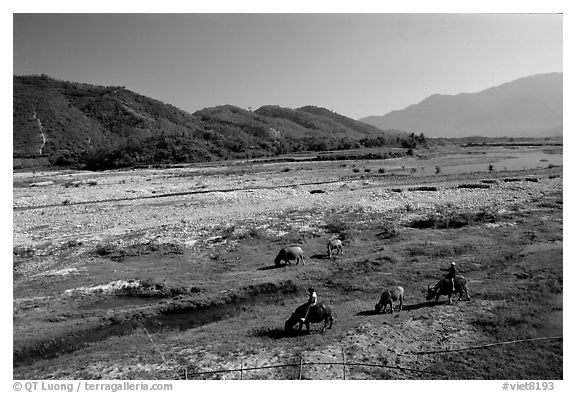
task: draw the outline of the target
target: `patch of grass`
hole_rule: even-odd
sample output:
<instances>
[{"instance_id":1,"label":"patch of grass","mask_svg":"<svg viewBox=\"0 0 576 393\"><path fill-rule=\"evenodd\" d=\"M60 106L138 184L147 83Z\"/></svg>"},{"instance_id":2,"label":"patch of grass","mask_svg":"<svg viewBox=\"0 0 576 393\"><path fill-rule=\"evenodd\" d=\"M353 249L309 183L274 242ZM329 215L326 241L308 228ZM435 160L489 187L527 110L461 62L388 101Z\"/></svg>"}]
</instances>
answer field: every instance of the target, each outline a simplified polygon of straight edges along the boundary
<instances>
[{"instance_id":1,"label":"patch of grass","mask_svg":"<svg viewBox=\"0 0 576 393\"><path fill-rule=\"evenodd\" d=\"M193 294L202 292L202 289L194 286L172 286L165 283L160 283L149 279L147 279L140 281L141 285L138 287L128 287L121 290L116 293L117 296L147 297L172 297L182 295Z\"/></svg>"},{"instance_id":2,"label":"patch of grass","mask_svg":"<svg viewBox=\"0 0 576 393\"><path fill-rule=\"evenodd\" d=\"M260 228L253 227L248 229L241 227L239 228L234 225L219 227L215 231L216 233L220 232L220 236L212 241L217 242L232 240L243 240L252 238L255 239L267 239L268 237L264 229Z\"/></svg>"},{"instance_id":3,"label":"patch of grass","mask_svg":"<svg viewBox=\"0 0 576 393\"><path fill-rule=\"evenodd\" d=\"M407 203L406 205L405 203L404 210L407 212L412 212L417 209L412 205L413 204Z\"/></svg>"},{"instance_id":4,"label":"patch of grass","mask_svg":"<svg viewBox=\"0 0 576 393\"><path fill-rule=\"evenodd\" d=\"M73 180L69 180L64 183L64 187L66 188L73 187L79 187L82 183L81 181Z\"/></svg>"},{"instance_id":5,"label":"patch of grass","mask_svg":"<svg viewBox=\"0 0 576 393\"><path fill-rule=\"evenodd\" d=\"M561 201L545 201L538 204L539 207L555 209L562 208L563 206L563 202Z\"/></svg>"},{"instance_id":6,"label":"patch of grass","mask_svg":"<svg viewBox=\"0 0 576 393\"><path fill-rule=\"evenodd\" d=\"M236 230L236 228L233 224L228 226L218 227L213 231L216 233L220 232L220 237L225 240L225 239L229 239L233 237Z\"/></svg>"},{"instance_id":7,"label":"patch of grass","mask_svg":"<svg viewBox=\"0 0 576 393\"><path fill-rule=\"evenodd\" d=\"M295 292L298 290L298 286L291 280L279 282L268 282L250 285L241 289L251 296L256 296L265 294L280 293L286 294Z\"/></svg>"},{"instance_id":8,"label":"patch of grass","mask_svg":"<svg viewBox=\"0 0 576 393\"><path fill-rule=\"evenodd\" d=\"M246 232L243 236L243 238L262 239L267 239L268 237L263 229L257 228L252 228Z\"/></svg>"},{"instance_id":9,"label":"patch of grass","mask_svg":"<svg viewBox=\"0 0 576 393\"><path fill-rule=\"evenodd\" d=\"M185 249L182 245L174 243L160 243L152 241L152 242L131 245L127 247L113 244L106 244L98 245L93 252L96 256L105 257L117 262L122 262L128 257L132 257L152 254L155 253L160 255L183 254Z\"/></svg>"},{"instance_id":10,"label":"patch of grass","mask_svg":"<svg viewBox=\"0 0 576 393\"><path fill-rule=\"evenodd\" d=\"M425 243L414 244L406 246L406 250L410 256L426 256L432 258L441 258L458 256L474 252L477 248L473 245L469 244L445 244L429 242L423 242Z\"/></svg>"},{"instance_id":11,"label":"patch of grass","mask_svg":"<svg viewBox=\"0 0 576 393\"><path fill-rule=\"evenodd\" d=\"M500 216L492 209L486 208L480 211L474 212L459 211L453 207L447 206L439 206L432 212L423 217L418 218L409 223L409 226L413 228L423 229L428 228L445 229L456 228L482 223L494 223L500 220Z\"/></svg>"},{"instance_id":12,"label":"patch of grass","mask_svg":"<svg viewBox=\"0 0 576 393\"><path fill-rule=\"evenodd\" d=\"M536 335L535 329L546 321L546 308L544 302L535 305L533 301L526 301L517 299L516 303L526 302L524 306L517 304L514 306L503 305L495 308L491 313L480 315L470 321L470 324L476 327L484 333L493 336L495 340L501 341L521 338L525 338Z\"/></svg>"},{"instance_id":13,"label":"patch of grass","mask_svg":"<svg viewBox=\"0 0 576 393\"><path fill-rule=\"evenodd\" d=\"M22 245L20 246L15 246L13 249L13 255L22 258L30 258L34 256L35 252L33 248L28 246Z\"/></svg>"},{"instance_id":14,"label":"patch of grass","mask_svg":"<svg viewBox=\"0 0 576 393\"><path fill-rule=\"evenodd\" d=\"M528 325L528 322L524 318L520 318L515 316L510 316L499 319L499 318L488 316L489 317L480 318L471 321L471 324L481 329L482 331L494 334L494 333L513 327L516 329L520 326L525 329Z\"/></svg>"},{"instance_id":15,"label":"patch of grass","mask_svg":"<svg viewBox=\"0 0 576 393\"><path fill-rule=\"evenodd\" d=\"M74 239L70 239L72 240L68 240L63 246L63 248L71 248L82 245L83 243L84 242Z\"/></svg>"},{"instance_id":16,"label":"patch of grass","mask_svg":"<svg viewBox=\"0 0 576 393\"><path fill-rule=\"evenodd\" d=\"M393 223L386 221L378 226L378 231L379 231L376 235L378 238L383 239L389 239L397 237L400 233L398 229Z\"/></svg>"},{"instance_id":17,"label":"patch of grass","mask_svg":"<svg viewBox=\"0 0 576 393\"><path fill-rule=\"evenodd\" d=\"M94 252L97 255L103 257L108 257L116 261L123 260L125 255L124 251L117 247L113 245L108 244L97 246Z\"/></svg>"},{"instance_id":18,"label":"patch of grass","mask_svg":"<svg viewBox=\"0 0 576 393\"><path fill-rule=\"evenodd\" d=\"M328 233L343 233L350 229L350 227L348 223L343 220L339 218L332 218L331 220L326 222L324 226L325 231Z\"/></svg>"}]
</instances>

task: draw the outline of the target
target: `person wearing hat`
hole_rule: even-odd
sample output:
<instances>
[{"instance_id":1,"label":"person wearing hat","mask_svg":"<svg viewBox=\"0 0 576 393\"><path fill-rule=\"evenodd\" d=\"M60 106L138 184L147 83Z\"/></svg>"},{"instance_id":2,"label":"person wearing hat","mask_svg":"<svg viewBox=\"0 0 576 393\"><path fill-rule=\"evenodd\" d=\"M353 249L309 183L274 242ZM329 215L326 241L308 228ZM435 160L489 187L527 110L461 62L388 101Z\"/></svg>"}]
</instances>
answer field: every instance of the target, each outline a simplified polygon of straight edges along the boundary
<instances>
[{"instance_id":1,"label":"person wearing hat","mask_svg":"<svg viewBox=\"0 0 576 393\"><path fill-rule=\"evenodd\" d=\"M302 323L304 323L305 322L310 309L313 306L317 303L317 295L314 289L312 287L308 289L308 297L306 310L305 314L303 318L301 318Z\"/></svg>"},{"instance_id":2,"label":"person wearing hat","mask_svg":"<svg viewBox=\"0 0 576 393\"><path fill-rule=\"evenodd\" d=\"M450 280L452 284L452 288L454 293L455 291L455 281L456 273L455 262L453 261L448 269L441 269L448 272L446 276L446 278Z\"/></svg>"}]
</instances>

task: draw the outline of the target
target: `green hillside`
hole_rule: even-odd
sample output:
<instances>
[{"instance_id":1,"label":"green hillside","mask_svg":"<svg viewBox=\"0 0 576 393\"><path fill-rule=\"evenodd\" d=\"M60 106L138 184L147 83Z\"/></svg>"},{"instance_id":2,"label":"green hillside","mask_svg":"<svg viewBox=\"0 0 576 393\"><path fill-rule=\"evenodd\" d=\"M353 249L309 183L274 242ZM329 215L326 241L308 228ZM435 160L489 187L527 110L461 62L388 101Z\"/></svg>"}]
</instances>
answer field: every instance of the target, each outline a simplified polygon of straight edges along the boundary
<instances>
[{"instance_id":1,"label":"green hillside","mask_svg":"<svg viewBox=\"0 0 576 393\"><path fill-rule=\"evenodd\" d=\"M294 110L275 106L264 106L253 112L229 105L206 108L191 114L173 106L133 92L119 86L101 86L56 80L42 74L42 76L14 76L13 81L13 158L32 157L47 157L51 164L62 165L70 164L86 166L90 169L103 169L148 164L208 161L218 159L272 156L289 152L345 149L366 146L387 146L410 147L415 140L413 136L395 131L385 131L318 107L305 107Z\"/></svg>"},{"instance_id":2,"label":"green hillside","mask_svg":"<svg viewBox=\"0 0 576 393\"><path fill-rule=\"evenodd\" d=\"M363 137L380 136L389 136L393 140L404 134L403 132L395 130L388 130L384 133L378 128L352 119L320 107L312 106L306 106L296 109L300 112L304 112L312 114L322 118L329 119L343 127L357 133L358 135Z\"/></svg>"}]
</instances>

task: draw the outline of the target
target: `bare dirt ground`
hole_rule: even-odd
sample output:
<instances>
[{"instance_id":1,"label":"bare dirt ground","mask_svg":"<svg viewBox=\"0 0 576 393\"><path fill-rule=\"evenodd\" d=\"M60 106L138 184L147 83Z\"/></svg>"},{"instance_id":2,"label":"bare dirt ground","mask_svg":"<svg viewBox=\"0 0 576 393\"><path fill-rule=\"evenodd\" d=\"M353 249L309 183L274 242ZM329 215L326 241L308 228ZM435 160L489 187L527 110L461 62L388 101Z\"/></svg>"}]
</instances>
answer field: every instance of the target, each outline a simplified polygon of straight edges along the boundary
<instances>
[{"instance_id":1,"label":"bare dirt ground","mask_svg":"<svg viewBox=\"0 0 576 393\"><path fill-rule=\"evenodd\" d=\"M184 376L185 368L189 378L239 379L239 373L193 374L214 370L257 367L300 362L339 362L345 357L348 364L379 364L387 367L347 366L346 377L352 379L562 379L562 340L533 341L453 352L416 355L417 352L461 349L490 343L562 335L563 242L562 229L562 168L551 165L534 169L464 173L448 170L450 163L489 163L491 159L513 155L518 152L497 150L488 153L430 154L428 159L270 163L219 163L171 168L105 172L20 172L14 174L14 265L13 274L14 378L101 379L173 379ZM306 298L305 291L311 285L334 308L335 326L320 336L321 325L313 325L310 335L284 333L284 322ZM471 300L448 304L444 296L437 305L425 301L426 287L440 278L452 260L469 282ZM407 290L404 311L377 315L373 308L384 288L400 284ZM275 268L273 261L280 247L299 243L306 252L306 264ZM263 379L298 379L298 366L245 371L242 378ZM311 379L341 379L343 366L306 364L300 377ZM326 258L326 243L331 236L343 238L344 256ZM442 166L431 175L422 169Z\"/></svg>"}]
</instances>

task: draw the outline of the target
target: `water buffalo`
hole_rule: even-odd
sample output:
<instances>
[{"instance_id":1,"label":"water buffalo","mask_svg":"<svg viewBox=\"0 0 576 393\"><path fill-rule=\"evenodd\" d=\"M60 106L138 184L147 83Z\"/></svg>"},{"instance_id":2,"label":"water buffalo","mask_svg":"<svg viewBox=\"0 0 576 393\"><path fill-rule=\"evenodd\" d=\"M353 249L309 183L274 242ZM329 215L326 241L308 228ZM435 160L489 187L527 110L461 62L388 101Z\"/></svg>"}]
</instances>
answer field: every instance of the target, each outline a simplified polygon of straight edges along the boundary
<instances>
[{"instance_id":1,"label":"water buffalo","mask_svg":"<svg viewBox=\"0 0 576 393\"><path fill-rule=\"evenodd\" d=\"M327 247L327 252L330 259L333 255L337 255L338 254L343 255L342 243L341 240L337 239L333 239L328 242Z\"/></svg>"},{"instance_id":2,"label":"water buffalo","mask_svg":"<svg viewBox=\"0 0 576 393\"><path fill-rule=\"evenodd\" d=\"M283 260L287 265L291 265L291 260L295 260L297 265L301 260L304 265L305 263L305 259L303 251L301 247L295 246L290 246L281 249L274 261L275 265L278 267Z\"/></svg>"},{"instance_id":3,"label":"water buffalo","mask_svg":"<svg viewBox=\"0 0 576 393\"><path fill-rule=\"evenodd\" d=\"M319 333L323 333L327 328L332 328L333 320L331 307L324 302L322 301L310 308L308 315L304 323L300 320L305 316L307 304L300 305L285 323L285 329L287 332L291 331L296 323L298 322L300 331L302 328L303 324L305 324L308 332L310 331L310 323L317 323L324 322L324 326Z\"/></svg>"},{"instance_id":4,"label":"water buffalo","mask_svg":"<svg viewBox=\"0 0 576 393\"><path fill-rule=\"evenodd\" d=\"M402 286L398 286L386 290L383 292L379 301L375 306L375 311L379 313L383 307L384 314L389 304L390 306L391 313L393 313L393 301L399 301L399 310L401 312L404 298L404 290Z\"/></svg>"},{"instance_id":5,"label":"water buffalo","mask_svg":"<svg viewBox=\"0 0 576 393\"><path fill-rule=\"evenodd\" d=\"M426 300L428 301L435 297L435 303L437 302L439 297L444 295L448 296L449 303L452 304L452 300L451 298L453 293L458 292L460 296L457 300L460 300L465 292L467 300L470 300L470 296L468 294L467 282L466 278L461 275L457 275L454 280L454 286L456 290L454 292L451 281L447 278L443 278L432 288L428 287Z\"/></svg>"}]
</instances>

